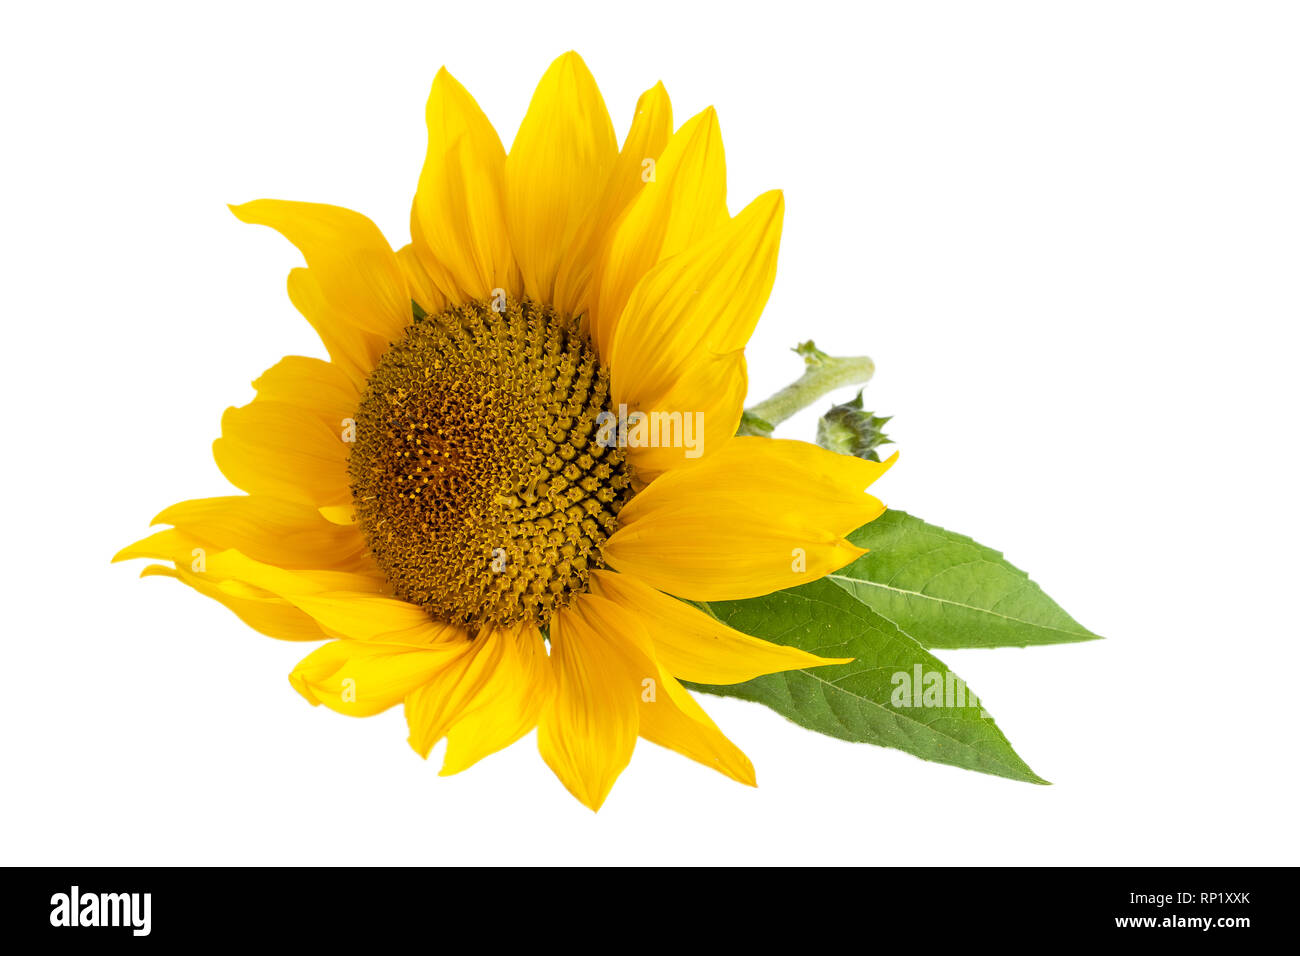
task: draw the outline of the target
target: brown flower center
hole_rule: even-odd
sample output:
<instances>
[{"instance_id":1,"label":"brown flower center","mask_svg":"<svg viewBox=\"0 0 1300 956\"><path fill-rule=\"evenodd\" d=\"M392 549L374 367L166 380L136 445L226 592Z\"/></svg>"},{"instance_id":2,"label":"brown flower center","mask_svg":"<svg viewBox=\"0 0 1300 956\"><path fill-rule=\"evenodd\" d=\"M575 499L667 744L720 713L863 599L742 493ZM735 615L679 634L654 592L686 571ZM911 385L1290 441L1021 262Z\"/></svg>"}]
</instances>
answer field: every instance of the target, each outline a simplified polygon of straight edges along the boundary
<instances>
[{"instance_id":1,"label":"brown flower center","mask_svg":"<svg viewBox=\"0 0 1300 956\"><path fill-rule=\"evenodd\" d=\"M389 348L370 377L355 418L357 435L348 460L352 493L364 538L398 597L425 608L433 619L477 627L530 621L545 628L555 612L587 589L590 571L603 565L601 546L616 527L619 511L632 492L624 450L596 442L597 416L609 407L609 377L574 321L531 301L495 303L476 302L415 320L403 339Z\"/></svg>"}]
</instances>

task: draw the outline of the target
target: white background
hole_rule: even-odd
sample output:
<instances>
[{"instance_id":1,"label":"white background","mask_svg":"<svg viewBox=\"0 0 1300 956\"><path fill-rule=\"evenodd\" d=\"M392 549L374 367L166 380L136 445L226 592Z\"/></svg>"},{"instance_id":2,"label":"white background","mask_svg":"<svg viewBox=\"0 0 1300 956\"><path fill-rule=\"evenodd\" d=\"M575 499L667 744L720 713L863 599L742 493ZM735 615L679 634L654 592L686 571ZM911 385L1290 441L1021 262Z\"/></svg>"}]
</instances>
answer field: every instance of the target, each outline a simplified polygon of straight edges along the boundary
<instances>
[{"instance_id":1,"label":"white background","mask_svg":"<svg viewBox=\"0 0 1300 956\"><path fill-rule=\"evenodd\" d=\"M1300 314L1300 25L1295 4L1247 3L692 3L328 5L212 4L207 13L172 6L8 5L0 31L3 114L4 539L2 862L60 864L196 863L1296 863L1296 324ZM546 64L574 47L598 77L621 137L639 91L663 78L679 121L714 103L726 138L732 212L765 188L784 187L788 208L777 286L749 353L754 401L798 374L789 346L811 335L828 351L875 356L868 406L891 415L902 461L877 487L885 501L1006 551L1104 643L944 654L988 705L1021 755L1055 786L1034 787L821 737L743 701L704 701L759 769L756 791L645 743L597 816L571 798L541 762L532 737L453 779L411 754L400 709L358 721L306 706L284 678L307 647L264 639L183 586L107 563L165 504L228 490L209 456L223 407L250 399L249 381L285 353L321 354L283 289L298 254L270 231L238 224L224 204L264 196L334 202L364 211L401 244L424 147L423 103L436 68L445 63L476 95L508 145ZM815 412L782 429L809 438Z\"/></svg>"}]
</instances>

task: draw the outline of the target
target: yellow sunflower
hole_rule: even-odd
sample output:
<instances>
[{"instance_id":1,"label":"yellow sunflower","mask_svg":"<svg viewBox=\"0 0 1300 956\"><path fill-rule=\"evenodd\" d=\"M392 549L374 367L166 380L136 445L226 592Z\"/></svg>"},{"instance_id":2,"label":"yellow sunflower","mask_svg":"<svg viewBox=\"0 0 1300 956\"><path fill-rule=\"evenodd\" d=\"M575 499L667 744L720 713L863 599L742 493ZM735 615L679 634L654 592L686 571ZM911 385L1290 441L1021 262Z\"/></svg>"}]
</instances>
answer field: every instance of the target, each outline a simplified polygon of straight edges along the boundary
<instances>
[{"instance_id":1,"label":"yellow sunflower","mask_svg":"<svg viewBox=\"0 0 1300 956\"><path fill-rule=\"evenodd\" d=\"M242 221L273 227L299 248L307 264L289 273L288 296L321 337L330 360L288 356L255 380L255 400L225 413L213 456L242 495L186 501L164 510L153 522L171 525L116 555L166 561L142 572L177 578L275 639L324 642L289 675L302 697L343 714L365 717L404 703L412 748L424 757L446 737L442 774L456 773L537 729L541 756L576 798L599 809L641 736L753 786L754 768L677 681L731 684L774 672L840 662L746 636L682 601L743 599L814 580L862 554L843 537L884 510L864 489L888 467L791 441L735 436L747 387L744 350L773 284L783 213L781 193L765 192L733 217L726 205L723 149L715 112L707 108L674 132L669 99L661 83L641 95L621 150L597 85L580 57L568 52L543 75L509 154L470 94L442 69L427 103L428 150L411 211L411 243L394 252L373 222L353 211L328 205L260 199L232 209Z\"/></svg>"}]
</instances>

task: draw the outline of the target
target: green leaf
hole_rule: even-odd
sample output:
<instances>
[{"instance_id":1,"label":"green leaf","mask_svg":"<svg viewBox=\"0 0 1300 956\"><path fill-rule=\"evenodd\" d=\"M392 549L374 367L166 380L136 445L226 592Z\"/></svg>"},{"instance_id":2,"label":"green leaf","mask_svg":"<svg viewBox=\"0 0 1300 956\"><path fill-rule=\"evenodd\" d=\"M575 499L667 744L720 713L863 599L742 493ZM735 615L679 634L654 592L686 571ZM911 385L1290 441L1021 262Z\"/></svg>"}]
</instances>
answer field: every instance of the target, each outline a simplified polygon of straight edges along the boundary
<instances>
[{"instance_id":1,"label":"green leaf","mask_svg":"<svg viewBox=\"0 0 1300 956\"><path fill-rule=\"evenodd\" d=\"M853 663L766 675L738 685L688 685L698 690L762 703L802 726L846 740L896 748L921 758L1027 782L1044 783L1014 751L1003 734L958 677L902 631L840 588L824 579L799 587L748 600L697 604L722 622L748 634L829 657L854 657ZM927 701L920 690L940 681L939 698ZM919 674L921 687L912 693Z\"/></svg>"},{"instance_id":2,"label":"green leaf","mask_svg":"<svg viewBox=\"0 0 1300 956\"><path fill-rule=\"evenodd\" d=\"M1077 623L1020 570L1006 561L1002 554L963 536L927 523L901 511L891 510L847 537L850 541L870 552L825 579L885 617L920 644L931 649L1039 645L1093 640L1099 637Z\"/></svg>"},{"instance_id":3,"label":"green leaf","mask_svg":"<svg viewBox=\"0 0 1300 956\"><path fill-rule=\"evenodd\" d=\"M880 445L893 443L881 430L891 417L879 417L863 409L863 393L860 389L855 398L847 402L835 405L817 421L816 442L819 446L828 450L873 461L881 461L876 449Z\"/></svg>"}]
</instances>

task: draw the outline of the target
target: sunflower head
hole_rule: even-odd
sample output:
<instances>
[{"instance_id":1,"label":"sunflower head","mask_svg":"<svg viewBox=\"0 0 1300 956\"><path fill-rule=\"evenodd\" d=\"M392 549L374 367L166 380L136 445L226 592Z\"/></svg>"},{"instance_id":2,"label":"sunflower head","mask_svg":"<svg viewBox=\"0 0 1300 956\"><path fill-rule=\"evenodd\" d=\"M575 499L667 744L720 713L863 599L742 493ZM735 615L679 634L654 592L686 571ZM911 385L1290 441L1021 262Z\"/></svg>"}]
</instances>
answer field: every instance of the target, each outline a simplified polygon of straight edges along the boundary
<instances>
[{"instance_id":1,"label":"sunflower head","mask_svg":"<svg viewBox=\"0 0 1300 956\"><path fill-rule=\"evenodd\" d=\"M252 626L275 638L323 642L289 677L307 701L356 717L404 704L413 748L424 757L445 738L444 774L458 772L536 729L541 755L572 793L594 810L603 802L639 737L666 746L750 785L754 769L678 682L729 684L777 671L843 662L748 637L684 602L745 598L812 581L862 554L844 536L884 510L864 489L888 467L791 441L735 437L747 388L744 349L773 284L783 212L781 193L765 193L731 216L717 116L709 108L675 129L667 93L660 84L642 94L621 148L595 82L579 57L569 52L546 70L508 155L477 103L444 69L435 78L426 113L430 142L411 211L411 242L395 251L367 218L333 205L261 200L233 208L239 219L276 228L300 249L307 265L289 273L289 297L320 335L329 360L288 356L259 377L253 403L226 411L213 456L241 495L181 502L155 519L171 526L121 551L118 558L153 558L145 573L172 577L221 602ZM601 432L617 409L619 429Z\"/></svg>"},{"instance_id":2,"label":"sunflower head","mask_svg":"<svg viewBox=\"0 0 1300 956\"><path fill-rule=\"evenodd\" d=\"M357 523L371 553L398 597L425 608L432 618L476 629L527 622L545 629L555 612L588 590L590 572L604 566L602 546L616 528L619 511L632 491L625 451L597 440L598 418L609 407L609 376L575 321L546 305L504 298L494 303L470 302L418 320L382 356L361 397L348 465Z\"/></svg>"}]
</instances>

